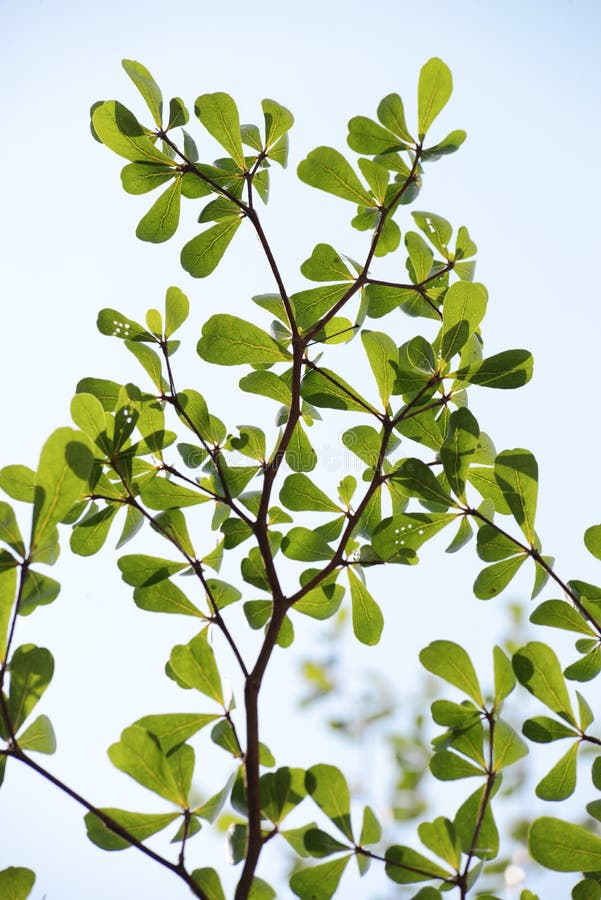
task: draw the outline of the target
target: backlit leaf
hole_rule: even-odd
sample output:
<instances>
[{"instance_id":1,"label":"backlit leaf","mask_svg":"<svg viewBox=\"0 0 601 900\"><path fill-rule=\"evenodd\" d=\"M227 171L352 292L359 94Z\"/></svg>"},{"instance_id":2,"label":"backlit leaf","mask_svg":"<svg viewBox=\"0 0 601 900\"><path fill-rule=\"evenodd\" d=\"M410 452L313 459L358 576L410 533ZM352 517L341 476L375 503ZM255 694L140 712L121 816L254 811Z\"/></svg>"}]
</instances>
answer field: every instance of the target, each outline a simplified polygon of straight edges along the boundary
<instances>
[{"instance_id":1,"label":"backlit leaf","mask_svg":"<svg viewBox=\"0 0 601 900\"><path fill-rule=\"evenodd\" d=\"M347 160L335 149L329 147L321 146L310 152L298 167L298 175L301 181L342 198L363 206L372 206L374 202L371 195L365 189Z\"/></svg>"},{"instance_id":2,"label":"backlit leaf","mask_svg":"<svg viewBox=\"0 0 601 900\"><path fill-rule=\"evenodd\" d=\"M226 314L215 314L203 326L202 336L197 345L197 353L206 361L222 365L238 365L246 363L270 363L290 359L290 354L284 350L265 332L253 324L237 317Z\"/></svg>"},{"instance_id":3,"label":"backlit leaf","mask_svg":"<svg viewBox=\"0 0 601 900\"><path fill-rule=\"evenodd\" d=\"M432 123L447 103L451 95L453 85L451 71L440 58L433 57L421 68L418 85L418 134L421 142Z\"/></svg>"}]
</instances>

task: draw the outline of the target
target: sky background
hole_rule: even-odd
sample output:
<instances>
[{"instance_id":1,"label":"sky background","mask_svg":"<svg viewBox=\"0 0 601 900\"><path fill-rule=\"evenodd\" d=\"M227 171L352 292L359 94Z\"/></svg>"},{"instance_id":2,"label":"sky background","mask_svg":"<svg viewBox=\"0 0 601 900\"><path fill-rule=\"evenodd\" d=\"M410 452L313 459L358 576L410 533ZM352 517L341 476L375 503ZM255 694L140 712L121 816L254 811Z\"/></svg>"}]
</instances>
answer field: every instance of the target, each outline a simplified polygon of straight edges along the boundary
<instances>
[{"instance_id":1,"label":"sky background","mask_svg":"<svg viewBox=\"0 0 601 900\"><path fill-rule=\"evenodd\" d=\"M43 441L55 427L69 423L69 403L78 379L88 376L141 380L136 362L118 342L101 336L94 327L98 309L110 305L139 320L149 306L161 307L167 285L177 284L190 296L189 348L176 357L182 381L201 389L230 427L248 420L248 409L224 382L237 383L238 371L203 369L193 351L203 321L216 309L244 315L249 297L274 288L251 233L238 234L222 269L205 281L193 281L179 266L179 248L196 231L191 203L176 237L161 247L138 242L133 233L149 199L124 195L119 182L120 160L89 138L88 110L94 100L117 98L142 115L142 102L120 65L122 57L137 59L149 68L167 96L181 95L191 108L196 95L221 89L235 96L243 121L260 121L260 100L271 96L294 111L289 169L273 170L272 195L263 220L290 288L302 286L298 267L319 240L355 257L365 251L364 236L348 227L348 204L299 184L295 165L315 146L326 144L345 150L347 120L355 114L374 116L378 101L389 92L400 92L412 122L419 68L430 56L441 56L453 71L454 95L431 132L440 139L451 129L465 128L469 138L458 153L428 167L417 207L443 215L457 227L465 223L479 248L477 276L491 292L484 334L487 355L512 347L527 347L535 356L535 379L520 392L473 391L473 409L499 449L523 445L536 453L540 468L539 530L545 552L555 556L561 577L599 578L581 540L585 527L601 520L597 459L599 299L595 278L601 186L598 172L601 10L596 0L533 2L337 2L207 4L182 0L172 9L156 2L88 2L0 0L0 78L3 106L1 247L3 421L0 465L21 462L35 467ZM89 562L64 553L52 574L64 584L60 599L19 623L18 643L38 642L55 652L58 671L41 707L56 725L60 751L48 767L99 804L152 809L142 789L110 767L105 750L125 726L144 714L179 708L182 693L161 673L171 645L190 639L189 625L140 612L119 577L111 548ZM133 852L104 855L83 838L79 809L55 790L12 766L0 798L3 833L0 865L27 865L39 873L33 900L91 900L135 894L151 900L189 896L184 886ZM502 622L499 604L475 602L470 590L478 565L473 549L445 558L443 540L425 551L419 567L370 576L370 588L382 603L387 625L377 652L348 643L349 674L377 665L409 695L416 685L417 651L435 637L459 640L485 665ZM266 689L267 729L279 764L309 765L317 760L315 727L295 713L297 658L294 649L274 659L275 687ZM210 754L199 770L200 790L210 790L216 765L228 769L223 754ZM300 628L298 655L316 647L318 627L310 621ZM351 773L364 774L365 747L345 756ZM511 598L528 602L529 578L512 587ZM317 450L340 453L334 431ZM207 161L219 154L206 137L201 150ZM201 844L190 846L203 866ZM322 753L340 754L324 740Z\"/></svg>"}]
</instances>

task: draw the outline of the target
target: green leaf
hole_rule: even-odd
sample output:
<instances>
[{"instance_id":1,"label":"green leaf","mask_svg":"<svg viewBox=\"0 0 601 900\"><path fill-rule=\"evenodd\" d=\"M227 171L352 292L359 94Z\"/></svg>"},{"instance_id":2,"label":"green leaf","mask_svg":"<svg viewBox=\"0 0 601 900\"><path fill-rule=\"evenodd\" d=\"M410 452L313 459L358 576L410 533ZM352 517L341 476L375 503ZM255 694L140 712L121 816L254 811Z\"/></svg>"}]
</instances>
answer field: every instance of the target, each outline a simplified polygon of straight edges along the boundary
<instances>
[{"instance_id":1,"label":"green leaf","mask_svg":"<svg viewBox=\"0 0 601 900\"><path fill-rule=\"evenodd\" d=\"M541 799L549 801L559 801L565 799L573 794L576 786L577 760L579 741L576 741L538 784L535 791L536 795Z\"/></svg>"},{"instance_id":2,"label":"green leaf","mask_svg":"<svg viewBox=\"0 0 601 900\"><path fill-rule=\"evenodd\" d=\"M340 584L322 584L319 587L312 589L293 605L293 611L309 616L318 620L324 620L330 618L338 611L345 591ZM302 580L304 583L304 576L314 576L320 570L311 569L304 571Z\"/></svg>"},{"instance_id":3,"label":"green leaf","mask_svg":"<svg viewBox=\"0 0 601 900\"><path fill-rule=\"evenodd\" d=\"M428 849L451 866L454 871L458 871L461 863L461 848L451 821L443 817L438 817L434 821L421 823L418 827L418 833L421 841Z\"/></svg>"},{"instance_id":4,"label":"green leaf","mask_svg":"<svg viewBox=\"0 0 601 900\"><path fill-rule=\"evenodd\" d=\"M413 211L412 215L416 223L420 229L428 238L433 245L445 259L449 259L449 244L452 234L452 228L449 222L440 216L427 212L421 212Z\"/></svg>"},{"instance_id":5,"label":"green leaf","mask_svg":"<svg viewBox=\"0 0 601 900\"><path fill-rule=\"evenodd\" d=\"M265 143L266 147L272 147L282 136L288 132L294 123L294 117L290 111L285 107L273 100L267 98L262 100L261 104L264 116L265 124Z\"/></svg>"},{"instance_id":6,"label":"green leaf","mask_svg":"<svg viewBox=\"0 0 601 900\"><path fill-rule=\"evenodd\" d=\"M199 96L195 102L195 112L200 121L207 130L221 145L242 170L246 168L244 153L241 140L239 115L237 107L233 99L226 93L218 92Z\"/></svg>"},{"instance_id":7,"label":"green leaf","mask_svg":"<svg viewBox=\"0 0 601 900\"><path fill-rule=\"evenodd\" d=\"M120 507L116 505L107 506L99 510L93 504L87 514L73 528L70 538L70 547L73 552L82 556L91 556L100 550L106 541L113 520Z\"/></svg>"},{"instance_id":8,"label":"green leaf","mask_svg":"<svg viewBox=\"0 0 601 900\"><path fill-rule=\"evenodd\" d=\"M483 360L477 361L461 367L455 372L454 377L460 382L498 389L514 389L522 386L531 380L533 369L533 358L530 352L522 349L516 349L502 352Z\"/></svg>"},{"instance_id":9,"label":"green leaf","mask_svg":"<svg viewBox=\"0 0 601 900\"><path fill-rule=\"evenodd\" d=\"M165 337L169 337L184 323L188 316L189 312L189 302L187 297L178 287L172 286L167 289L165 303Z\"/></svg>"},{"instance_id":10,"label":"green leaf","mask_svg":"<svg viewBox=\"0 0 601 900\"><path fill-rule=\"evenodd\" d=\"M262 590L270 591L271 590L264 563L260 551L258 547L253 547L246 558L241 563L241 571L243 579L249 583Z\"/></svg>"},{"instance_id":11,"label":"green leaf","mask_svg":"<svg viewBox=\"0 0 601 900\"><path fill-rule=\"evenodd\" d=\"M156 476L139 492L143 503L151 509L156 510L170 510L181 507L186 507L203 503L209 499L208 495L200 490L193 490L175 483L166 478Z\"/></svg>"},{"instance_id":12,"label":"green leaf","mask_svg":"<svg viewBox=\"0 0 601 900\"><path fill-rule=\"evenodd\" d=\"M429 765L430 770L436 779L443 781L450 781L473 777L483 777L486 773L484 769L475 765L456 753L446 749L438 751L431 757Z\"/></svg>"},{"instance_id":13,"label":"green leaf","mask_svg":"<svg viewBox=\"0 0 601 900\"><path fill-rule=\"evenodd\" d=\"M399 141L398 137L390 131L369 118L362 116L355 116L348 122L349 133L346 141L350 147L358 153L365 153L370 155L381 154L386 154L400 149L404 149L405 145L403 141Z\"/></svg>"},{"instance_id":14,"label":"green leaf","mask_svg":"<svg viewBox=\"0 0 601 900\"><path fill-rule=\"evenodd\" d=\"M363 175L374 195L379 205L383 205L385 201L389 180L389 173L386 168L369 159L362 158L357 161ZM384 224L384 230L393 220L389 217ZM375 255L379 255L377 249ZM399 233L399 242L400 240L400 231Z\"/></svg>"},{"instance_id":15,"label":"green leaf","mask_svg":"<svg viewBox=\"0 0 601 900\"><path fill-rule=\"evenodd\" d=\"M175 234L179 223L181 198L181 179L177 178L158 198L150 209L139 222L136 231L136 236L141 240L154 243L165 242Z\"/></svg>"},{"instance_id":16,"label":"green leaf","mask_svg":"<svg viewBox=\"0 0 601 900\"><path fill-rule=\"evenodd\" d=\"M567 667L564 671L565 677L571 680L582 682L590 681L597 676L601 670L601 653L598 645L594 650L588 653L578 660Z\"/></svg>"},{"instance_id":17,"label":"green leaf","mask_svg":"<svg viewBox=\"0 0 601 900\"><path fill-rule=\"evenodd\" d=\"M0 540L5 543L13 549L22 557L25 555L25 547L13 509L7 502L0 501Z\"/></svg>"},{"instance_id":18,"label":"green leaf","mask_svg":"<svg viewBox=\"0 0 601 900\"><path fill-rule=\"evenodd\" d=\"M5 900L27 900L34 885L36 877L33 871L24 867L12 867L12 866L0 871L0 896Z\"/></svg>"},{"instance_id":19,"label":"green leaf","mask_svg":"<svg viewBox=\"0 0 601 900\"><path fill-rule=\"evenodd\" d=\"M380 824L372 809L366 805L363 812L362 827L359 841L359 845L363 847L367 845L378 843L382 835L382 829Z\"/></svg>"},{"instance_id":20,"label":"green leaf","mask_svg":"<svg viewBox=\"0 0 601 900\"><path fill-rule=\"evenodd\" d=\"M173 166L169 166L158 162L133 162L126 165L121 172L121 180L124 190L128 193L134 195L141 195L157 188L174 177L175 173Z\"/></svg>"},{"instance_id":21,"label":"green leaf","mask_svg":"<svg viewBox=\"0 0 601 900\"><path fill-rule=\"evenodd\" d=\"M571 725L577 727L566 686L559 662L553 650L546 644L539 642L531 642L522 648L513 656L512 663L514 671L520 683L526 687L534 696Z\"/></svg>"},{"instance_id":22,"label":"green leaf","mask_svg":"<svg viewBox=\"0 0 601 900\"><path fill-rule=\"evenodd\" d=\"M108 754L113 765L156 794L182 807L187 806L187 801L175 779L167 758L156 739L144 729L136 724L123 730L119 742L113 744L109 747Z\"/></svg>"},{"instance_id":23,"label":"green leaf","mask_svg":"<svg viewBox=\"0 0 601 900\"><path fill-rule=\"evenodd\" d=\"M207 900L226 900L225 895L223 891L218 873L212 868L204 867L206 868L197 869L192 872L192 877L195 884L202 889Z\"/></svg>"},{"instance_id":24,"label":"green leaf","mask_svg":"<svg viewBox=\"0 0 601 900\"><path fill-rule=\"evenodd\" d=\"M34 506L32 522L31 543L32 549L41 545L55 526L69 512L75 501L81 498L89 484L94 458L81 433L69 428L59 428L48 438L42 450L36 477Z\"/></svg>"},{"instance_id":25,"label":"green leaf","mask_svg":"<svg viewBox=\"0 0 601 900\"><path fill-rule=\"evenodd\" d=\"M400 466L393 471L390 476L394 481L398 482L406 493L428 503L438 504L446 508L456 505L451 497L439 482L429 466L419 459L411 458L403 461Z\"/></svg>"},{"instance_id":26,"label":"green leaf","mask_svg":"<svg viewBox=\"0 0 601 900\"><path fill-rule=\"evenodd\" d=\"M405 235L405 245L408 253L412 271L412 279L417 284L423 283L429 276L432 268L433 256L433 252L423 239L418 233L409 231Z\"/></svg>"},{"instance_id":27,"label":"green leaf","mask_svg":"<svg viewBox=\"0 0 601 900\"><path fill-rule=\"evenodd\" d=\"M323 764L318 764L306 771L305 784L307 791L323 812L350 841L354 843L350 814L350 795L346 779L340 770L334 766Z\"/></svg>"},{"instance_id":28,"label":"green leaf","mask_svg":"<svg viewBox=\"0 0 601 900\"><path fill-rule=\"evenodd\" d=\"M513 690L516 684L516 678L509 659L500 646L493 647L494 675L494 679L495 699L494 697L495 708L498 708L501 703Z\"/></svg>"},{"instance_id":29,"label":"green leaf","mask_svg":"<svg viewBox=\"0 0 601 900\"><path fill-rule=\"evenodd\" d=\"M301 181L359 205L370 207L374 205L374 200L371 194L366 191L349 163L337 150L325 146L321 146L310 152L306 158L298 166L298 175Z\"/></svg>"},{"instance_id":30,"label":"green leaf","mask_svg":"<svg viewBox=\"0 0 601 900\"><path fill-rule=\"evenodd\" d=\"M230 365L272 363L290 359L290 354L282 348L265 332L253 324L237 317L226 314L215 314L203 326L202 336L197 345L197 351L200 357L209 362L221 365Z\"/></svg>"},{"instance_id":31,"label":"green leaf","mask_svg":"<svg viewBox=\"0 0 601 900\"><path fill-rule=\"evenodd\" d=\"M465 500L465 484L470 464L478 447L480 434L478 422L467 407L461 407L450 414L447 436L440 450L440 455L445 474L453 491L460 499Z\"/></svg>"},{"instance_id":32,"label":"green leaf","mask_svg":"<svg viewBox=\"0 0 601 900\"><path fill-rule=\"evenodd\" d=\"M199 610L188 598L183 591L169 580L163 580L145 587L137 587L134 591L133 598L137 607L147 611L186 615L205 618Z\"/></svg>"},{"instance_id":33,"label":"green leaf","mask_svg":"<svg viewBox=\"0 0 601 900\"><path fill-rule=\"evenodd\" d=\"M380 460L382 445L382 440L379 434L372 426L364 425L359 425L345 431L341 437L342 444L370 467L375 468Z\"/></svg>"},{"instance_id":34,"label":"green leaf","mask_svg":"<svg viewBox=\"0 0 601 900\"><path fill-rule=\"evenodd\" d=\"M121 65L138 89L145 101L153 117L155 123L158 129L162 129L162 108L163 104L161 91L149 71L141 64L133 60L123 59Z\"/></svg>"},{"instance_id":35,"label":"green leaf","mask_svg":"<svg viewBox=\"0 0 601 900\"><path fill-rule=\"evenodd\" d=\"M419 513L403 513L389 518L384 518L374 530L372 537L372 547L382 560L391 562L416 561L416 550L457 517L452 513L435 514Z\"/></svg>"},{"instance_id":36,"label":"green leaf","mask_svg":"<svg viewBox=\"0 0 601 900\"><path fill-rule=\"evenodd\" d=\"M369 646L374 646L379 642L384 623L384 619L380 608L371 595L364 583L355 573L352 567L348 567L347 570L352 602L352 618L354 634L360 642Z\"/></svg>"},{"instance_id":37,"label":"green leaf","mask_svg":"<svg viewBox=\"0 0 601 900\"><path fill-rule=\"evenodd\" d=\"M213 728L211 732L211 738L214 743L229 753L235 758L241 758L243 754L234 731L230 722L225 719L221 719Z\"/></svg>"},{"instance_id":38,"label":"green leaf","mask_svg":"<svg viewBox=\"0 0 601 900\"><path fill-rule=\"evenodd\" d=\"M46 689L52 678L54 670L54 664L52 654L46 649L31 644L27 644L19 647L15 650L9 663L10 675L10 686L8 700L8 711L13 731L17 732L28 717Z\"/></svg>"},{"instance_id":39,"label":"green leaf","mask_svg":"<svg viewBox=\"0 0 601 900\"><path fill-rule=\"evenodd\" d=\"M451 71L440 58L433 57L421 68L418 85L418 134L421 142L432 123L447 103L451 95L453 85Z\"/></svg>"},{"instance_id":40,"label":"green leaf","mask_svg":"<svg viewBox=\"0 0 601 900\"><path fill-rule=\"evenodd\" d=\"M509 584L521 566L528 557L525 555L519 555L508 559L504 559L485 568L480 572L475 581L473 588L475 596L479 599L483 600L487 600L501 593Z\"/></svg>"},{"instance_id":41,"label":"green leaf","mask_svg":"<svg viewBox=\"0 0 601 900\"><path fill-rule=\"evenodd\" d=\"M302 561L329 561L334 555L334 551L323 537L316 531L303 527L296 527L291 529L282 541L281 548L284 555L290 559Z\"/></svg>"},{"instance_id":42,"label":"green leaf","mask_svg":"<svg viewBox=\"0 0 601 900\"><path fill-rule=\"evenodd\" d=\"M434 641L420 652L419 657L422 664L427 670L457 687L473 699L480 707L484 706L484 700L476 673L470 658L466 651L458 644L448 641Z\"/></svg>"},{"instance_id":43,"label":"green leaf","mask_svg":"<svg viewBox=\"0 0 601 900\"><path fill-rule=\"evenodd\" d=\"M387 407L394 387L398 360L398 348L392 339L385 333L364 330L360 335L373 373L377 384L380 397L385 408Z\"/></svg>"},{"instance_id":44,"label":"green leaf","mask_svg":"<svg viewBox=\"0 0 601 900\"><path fill-rule=\"evenodd\" d=\"M221 679L213 651L208 642L208 632L206 628L186 645L177 645L173 648L169 661L169 665L180 681L188 687L197 689L224 706L224 700Z\"/></svg>"},{"instance_id":45,"label":"green leaf","mask_svg":"<svg viewBox=\"0 0 601 900\"><path fill-rule=\"evenodd\" d=\"M530 740L537 743L548 743L570 737L575 738L579 737L577 731L554 719L547 716L536 716L525 721L522 726L522 733Z\"/></svg>"},{"instance_id":46,"label":"green leaf","mask_svg":"<svg viewBox=\"0 0 601 900\"><path fill-rule=\"evenodd\" d=\"M377 111L378 118L382 124L394 134L401 138L401 140L410 144L415 143L407 127L406 123L403 103L401 98L398 94L392 93L383 98L378 106Z\"/></svg>"},{"instance_id":47,"label":"green leaf","mask_svg":"<svg viewBox=\"0 0 601 900\"><path fill-rule=\"evenodd\" d=\"M233 783L236 775L232 774L222 789L194 810L195 815L203 818L212 823L216 820L219 815L231 792Z\"/></svg>"},{"instance_id":48,"label":"green leaf","mask_svg":"<svg viewBox=\"0 0 601 900\"><path fill-rule=\"evenodd\" d=\"M340 880L351 856L346 855L311 868L305 868L293 873L290 879L290 886L294 894L303 900L329 900L336 893Z\"/></svg>"},{"instance_id":49,"label":"green leaf","mask_svg":"<svg viewBox=\"0 0 601 900\"><path fill-rule=\"evenodd\" d=\"M248 896L248 900L274 900L276 897L276 893L270 885L262 879L256 876L254 876Z\"/></svg>"},{"instance_id":50,"label":"green leaf","mask_svg":"<svg viewBox=\"0 0 601 900\"><path fill-rule=\"evenodd\" d=\"M0 663L4 663L6 659L7 640L9 627L12 617L17 588L17 562L8 551L0 550Z\"/></svg>"},{"instance_id":51,"label":"green leaf","mask_svg":"<svg viewBox=\"0 0 601 900\"><path fill-rule=\"evenodd\" d=\"M471 795L457 811L454 821L454 825L464 853L472 853L480 859L492 859L497 855L499 847L499 834L492 814L491 803L492 797L486 797L488 790L487 786L483 786ZM477 837L477 846L472 849L477 822L481 822Z\"/></svg>"},{"instance_id":52,"label":"green leaf","mask_svg":"<svg viewBox=\"0 0 601 900\"><path fill-rule=\"evenodd\" d=\"M549 869L562 872L598 872L601 868L601 838L595 835L587 828L550 817L543 817L535 820L530 829L528 841L530 854L539 863Z\"/></svg>"},{"instance_id":53,"label":"green leaf","mask_svg":"<svg viewBox=\"0 0 601 900\"><path fill-rule=\"evenodd\" d=\"M219 221L214 225L187 242L182 249L180 257L182 266L192 277L203 278L212 273L218 265L241 223L241 218L227 217Z\"/></svg>"},{"instance_id":54,"label":"green leaf","mask_svg":"<svg viewBox=\"0 0 601 900\"><path fill-rule=\"evenodd\" d=\"M515 540L492 525L484 524L478 529L477 540L477 550L479 558L486 562L503 560L513 556L520 552L523 552Z\"/></svg>"},{"instance_id":55,"label":"green leaf","mask_svg":"<svg viewBox=\"0 0 601 900\"><path fill-rule=\"evenodd\" d=\"M590 527L585 531L584 540L585 545L591 554L597 559L601 560L601 525L595 525Z\"/></svg>"},{"instance_id":56,"label":"green leaf","mask_svg":"<svg viewBox=\"0 0 601 900\"><path fill-rule=\"evenodd\" d=\"M340 506L331 500L329 496L319 489L309 477L301 473L297 473L288 476L285 480L279 495L280 502L287 508L294 511L310 510L324 512L341 512Z\"/></svg>"},{"instance_id":57,"label":"green leaf","mask_svg":"<svg viewBox=\"0 0 601 900\"><path fill-rule=\"evenodd\" d=\"M302 263L300 269L305 278L319 282L346 281L354 281L353 276L343 259L332 246L324 243L318 243L314 248L310 257Z\"/></svg>"},{"instance_id":58,"label":"green leaf","mask_svg":"<svg viewBox=\"0 0 601 900\"><path fill-rule=\"evenodd\" d=\"M529 451L522 449L515 449L502 452L496 458L494 468L495 478L518 524L532 545L537 544L534 529L538 489L538 468L535 458Z\"/></svg>"},{"instance_id":59,"label":"green leaf","mask_svg":"<svg viewBox=\"0 0 601 900\"><path fill-rule=\"evenodd\" d=\"M93 128L101 142L117 154L133 162L160 162L175 168L176 163L166 154L157 149L144 128L127 108L117 101L110 100L101 103L94 109L92 116Z\"/></svg>"},{"instance_id":60,"label":"green leaf","mask_svg":"<svg viewBox=\"0 0 601 900\"><path fill-rule=\"evenodd\" d=\"M339 841L327 833L318 828L312 828L307 831L305 835L305 847L311 856L320 858L351 849L348 845Z\"/></svg>"},{"instance_id":61,"label":"green leaf","mask_svg":"<svg viewBox=\"0 0 601 900\"><path fill-rule=\"evenodd\" d=\"M450 877L452 873L442 868L438 864L409 847L398 845L393 845L387 849L385 855L386 861L385 870L388 877L397 884L410 884L437 878L443 880Z\"/></svg>"},{"instance_id":62,"label":"green leaf","mask_svg":"<svg viewBox=\"0 0 601 900\"><path fill-rule=\"evenodd\" d=\"M165 754L169 754L169 752L195 734L200 730L218 718L217 714L189 713L169 713L165 714L144 716L133 724L146 730L156 738Z\"/></svg>"},{"instance_id":63,"label":"green leaf","mask_svg":"<svg viewBox=\"0 0 601 900\"><path fill-rule=\"evenodd\" d=\"M239 385L242 390L246 392L258 394L275 400L289 407L291 400L291 393L290 389L280 376L271 371L254 371L240 379Z\"/></svg>"},{"instance_id":64,"label":"green leaf","mask_svg":"<svg viewBox=\"0 0 601 900\"><path fill-rule=\"evenodd\" d=\"M377 410L357 393L354 388L336 373L324 366L317 369L311 369L304 378L301 387L302 397L314 406L367 413L377 415Z\"/></svg>"},{"instance_id":65,"label":"green leaf","mask_svg":"<svg viewBox=\"0 0 601 900\"><path fill-rule=\"evenodd\" d=\"M142 554L122 556L117 563L122 575L123 580L128 584L135 587L144 587L155 584L186 568L187 564L183 562L178 562Z\"/></svg>"},{"instance_id":66,"label":"green leaf","mask_svg":"<svg viewBox=\"0 0 601 900\"><path fill-rule=\"evenodd\" d=\"M429 147L424 150L421 157L423 161L430 160L430 161L437 160L444 156L456 152L468 136L464 130L458 129L451 132L441 141L434 145ZM458 266L455 266L455 272L459 275Z\"/></svg>"},{"instance_id":67,"label":"green leaf","mask_svg":"<svg viewBox=\"0 0 601 900\"><path fill-rule=\"evenodd\" d=\"M131 812L121 809L106 807L99 810L127 831L135 839L142 841L165 828L178 818L180 814L176 812L155 814ZM101 849L109 851L118 851L132 846L128 841L110 829L104 822L91 812L84 816L88 839Z\"/></svg>"},{"instance_id":68,"label":"green leaf","mask_svg":"<svg viewBox=\"0 0 601 900\"><path fill-rule=\"evenodd\" d=\"M35 472L28 467L23 465L10 465L0 469L0 488L13 499L29 503L34 502L35 492Z\"/></svg>"},{"instance_id":69,"label":"green leaf","mask_svg":"<svg viewBox=\"0 0 601 900\"><path fill-rule=\"evenodd\" d=\"M445 296L443 308L443 320L441 336L440 353L443 359L450 361L465 345L471 335L475 332L484 316L486 309L488 296L487 289L481 284L461 281L453 284L449 289Z\"/></svg>"},{"instance_id":70,"label":"green leaf","mask_svg":"<svg viewBox=\"0 0 601 900\"><path fill-rule=\"evenodd\" d=\"M497 719L494 726L493 745L493 767L495 772L512 765L528 753L527 745L511 727L501 719Z\"/></svg>"},{"instance_id":71,"label":"green leaf","mask_svg":"<svg viewBox=\"0 0 601 900\"><path fill-rule=\"evenodd\" d=\"M26 752L37 752L47 754L53 754L56 750L56 740L53 727L48 717L44 715L40 715L18 737L19 747Z\"/></svg>"},{"instance_id":72,"label":"green leaf","mask_svg":"<svg viewBox=\"0 0 601 900\"><path fill-rule=\"evenodd\" d=\"M601 884L591 878L587 878L574 886L571 893L572 900L600 900L601 896ZM537 898L533 898L533 900L537 900Z\"/></svg>"}]
</instances>

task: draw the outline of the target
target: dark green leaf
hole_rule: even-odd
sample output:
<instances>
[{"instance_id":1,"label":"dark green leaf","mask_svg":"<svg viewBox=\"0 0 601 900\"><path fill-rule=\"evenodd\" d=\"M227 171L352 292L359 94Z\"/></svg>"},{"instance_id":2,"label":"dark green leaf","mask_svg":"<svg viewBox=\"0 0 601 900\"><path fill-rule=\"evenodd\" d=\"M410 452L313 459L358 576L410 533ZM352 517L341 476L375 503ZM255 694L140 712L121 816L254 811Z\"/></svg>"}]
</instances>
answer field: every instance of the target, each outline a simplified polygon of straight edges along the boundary
<instances>
[{"instance_id":1,"label":"dark green leaf","mask_svg":"<svg viewBox=\"0 0 601 900\"><path fill-rule=\"evenodd\" d=\"M570 737L573 738L578 738L578 732L562 723L552 718L545 716L537 716L526 720L523 724L522 729L523 734L530 740L537 743L548 743Z\"/></svg>"},{"instance_id":2,"label":"dark green leaf","mask_svg":"<svg viewBox=\"0 0 601 900\"><path fill-rule=\"evenodd\" d=\"M438 504L446 508L456 505L451 497L437 479L429 466L419 459L411 458L402 462L400 466L393 471L390 477L399 483L406 493L428 503Z\"/></svg>"},{"instance_id":3,"label":"dark green leaf","mask_svg":"<svg viewBox=\"0 0 601 900\"><path fill-rule=\"evenodd\" d=\"M464 130L458 129L451 132L441 141L436 144L425 149L422 154L422 161L430 160L431 161L439 159L443 156L453 153L463 144L467 136ZM455 270L458 275L458 268L456 265Z\"/></svg>"},{"instance_id":4,"label":"dark green leaf","mask_svg":"<svg viewBox=\"0 0 601 900\"><path fill-rule=\"evenodd\" d=\"M479 442L480 432L479 426L473 414L464 406L450 413L449 426L446 438L440 450L440 455L445 474L453 491L460 499L465 500L465 483L470 465Z\"/></svg>"},{"instance_id":5,"label":"dark green leaf","mask_svg":"<svg viewBox=\"0 0 601 900\"><path fill-rule=\"evenodd\" d=\"M384 518L374 530L372 537L372 547L381 559L392 562L416 561L415 551L457 517L451 513L438 514L416 513L403 513L389 518Z\"/></svg>"},{"instance_id":6,"label":"dark green leaf","mask_svg":"<svg viewBox=\"0 0 601 900\"><path fill-rule=\"evenodd\" d=\"M514 389L524 385L532 378L533 364L533 358L529 351L517 349L502 352L486 359L463 366L455 372L455 377L458 381L498 389Z\"/></svg>"},{"instance_id":7,"label":"dark green leaf","mask_svg":"<svg viewBox=\"0 0 601 900\"><path fill-rule=\"evenodd\" d=\"M451 876L451 872L442 868L438 864L409 847L399 845L395 845L388 848L386 852L386 863L385 870L388 877L397 884L410 884L437 878L443 880Z\"/></svg>"},{"instance_id":8,"label":"dark green leaf","mask_svg":"<svg viewBox=\"0 0 601 900\"><path fill-rule=\"evenodd\" d=\"M311 828L305 834L305 847L311 856L320 858L351 849L348 845L339 841L327 833L318 828Z\"/></svg>"}]
</instances>

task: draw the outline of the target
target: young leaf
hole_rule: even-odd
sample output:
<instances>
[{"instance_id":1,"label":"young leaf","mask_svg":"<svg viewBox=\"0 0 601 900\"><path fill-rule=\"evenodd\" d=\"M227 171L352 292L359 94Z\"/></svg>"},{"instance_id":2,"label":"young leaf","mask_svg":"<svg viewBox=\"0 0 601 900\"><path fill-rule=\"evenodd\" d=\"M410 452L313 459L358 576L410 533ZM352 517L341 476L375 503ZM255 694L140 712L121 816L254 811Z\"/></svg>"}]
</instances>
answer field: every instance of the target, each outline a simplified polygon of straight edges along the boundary
<instances>
[{"instance_id":1,"label":"young leaf","mask_svg":"<svg viewBox=\"0 0 601 900\"><path fill-rule=\"evenodd\" d=\"M537 862L549 869L562 872L598 872L601 868L601 838L592 833L589 829L551 817L543 817L535 820L530 829L528 844L530 853Z\"/></svg>"},{"instance_id":2,"label":"young leaf","mask_svg":"<svg viewBox=\"0 0 601 900\"><path fill-rule=\"evenodd\" d=\"M197 353L206 361L220 365L230 365L272 363L290 359L290 354L279 345L265 332L253 324L237 317L226 314L215 314L203 326L202 336L197 345Z\"/></svg>"},{"instance_id":3,"label":"young leaf","mask_svg":"<svg viewBox=\"0 0 601 900\"><path fill-rule=\"evenodd\" d=\"M439 58L433 57L421 68L418 85L418 135L421 142L424 138L431 124L447 103L452 93L452 76L448 67Z\"/></svg>"},{"instance_id":4,"label":"young leaf","mask_svg":"<svg viewBox=\"0 0 601 900\"><path fill-rule=\"evenodd\" d=\"M384 619L380 608L373 598L363 582L355 573L352 567L347 567L352 603L352 613L353 631L358 640L367 645L372 646L379 642L384 623Z\"/></svg>"},{"instance_id":5,"label":"young leaf","mask_svg":"<svg viewBox=\"0 0 601 900\"><path fill-rule=\"evenodd\" d=\"M421 651L419 657L422 664L427 670L457 687L473 699L480 706L484 706L484 700L475 670L467 652L459 645L449 641L435 641Z\"/></svg>"},{"instance_id":6,"label":"young leaf","mask_svg":"<svg viewBox=\"0 0 601 900\"><path fill-rule=\"evenodd\" d=\"M329 147L321 146L310 152L308 156L298 166L298 175L300 180L310 185L362 206L371 207L375 202L371 194L366 191L348 161L336 150Z\"/></svg>"},{"instance_id":7,"label":"young leaf","mask_svg":"<svg viewBox=\"0 0 601 900\"><path fill-rule=\"evenodd\" d=\"M195 112L200 121L213 137L220 143L241 169L246 169L245 159L241 141L239 115L237 107L233 99L226 93L218 92L199 96L195 102Z\"/></svg>"}]
</instances>

